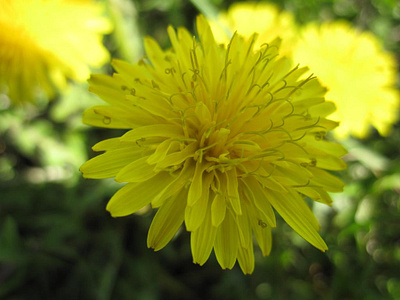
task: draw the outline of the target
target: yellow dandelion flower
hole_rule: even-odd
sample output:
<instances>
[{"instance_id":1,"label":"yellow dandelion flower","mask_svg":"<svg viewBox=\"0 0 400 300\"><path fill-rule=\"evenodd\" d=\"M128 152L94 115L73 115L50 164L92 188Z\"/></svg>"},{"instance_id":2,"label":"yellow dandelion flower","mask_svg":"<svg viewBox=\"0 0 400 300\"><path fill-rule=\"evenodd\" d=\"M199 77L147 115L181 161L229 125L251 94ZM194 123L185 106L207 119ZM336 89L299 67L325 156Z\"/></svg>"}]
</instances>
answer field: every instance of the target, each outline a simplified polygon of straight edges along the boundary
<instances>
[{"instance_id":1,"label":"yellow dandelion flower","mask_svg":"<svg viewBox=\"0 0 400 300\"><path fill-rule=\"evenodd\" d=\"M372 33L364 32L360 33L349 24L343 21L328 23L320 25L313 24L299 30L289 12L280 12L274 5L246 2L233 4L226 13L221 13L217 21L212 22L212 29L218 41L225 42L235 30L249 38L254 31L260 34L258 45L269 41L278 36L282 37L284 42L279 53L286 55L292 59L295 64L300 63L308 66L328 90L326 97L336 103L337 111L330 117L341 125L333 131L338 139L345 138L351 134L359 138L363 138L369 135L371 125L375 127L381 135L387 136L390 132L393 124L397 121L400 98L399 92L396 88L396 73L398 68L395 56L384 51L382 45Z\"/></svg>"},{"instance_id":2,"label":"yellow dandelion flower","mask_svg":"<svg viewBox=\"0 0 400 300\"><path fill-rule=\"evenodd\" d=\"M371 124L383 135L389 134L392 124L396 122L400 100L398 91L395 87L397 67L395 57L391 54L384 51L379 41L372 33L364 32L359 32L346 22L342 21L338 21L318 26L314 24L303 28L302 36L293 54L294 60L307 64L328 89L327 98L334 100L338 110L332 115L332 119L340 121L340 126L334 131L338 138L344 138L351 134L360 138L366 137L370 131Z\"/></svg>"},{"instance_id":3,"label":"yellow dandelion flower","mask_svg":"<svg viewBox=\"0 0 400 300\"><path fill-rule=\"evenodd\" d=\"M278 37L282 38L282 43L280 47L280 54L285 55L290 52L297 32L293 15L288 12L282 11L276 6L270 3L252 2L238 2L231 5L227 12L221 12L216 20L210 20L210 24L214 35L217 42L224 43L229 42L233 32L236 31L241 35L249 38L254 32L258 33L259 37L256 42L255 46L258 47L262 44L270 41Z\"/></svg>"},{"instance_id":4,"label":"yellow dandelion flower","mask_svg":"<svg viewBox=\"0 0 400 300\"><path fill-rule=\"evenodd\" d=\"M147 244L157 251L166 246L183 223L191 234L191 246L194 263L204 265L213 249L221 268L232 268L237 260L244 273L251 273L254 268L253 234L264 256L271 251L271 228L276 226L274 208L298 234L323 252L328 247L318 233L318 222L304 200L305 196L328 205L332 202L327 192L341 192L344 183L325 170L339 170L345 168L345 163L339 158L346 152L341 146L323 139L326 132L336 127L337 123L324 118L335 109L333 104L324 100L325 91L315 78L298 79L307 70L297 68L291 69L289 60L279 57L275 42L255 48L256 35L247 40L235 33L227 46L217 44L206 20L201 15L197 20L199 42L185 28L167 28L173 49L164 52L152 38L145 38L146 57L135 66L118 60L112 63L117 72L113 76L93 75L90 80L90 90L109 103L88 109L84 115L84 123L95 126L130 129L124 136L101 141L92 150L105 152L82 165L81 170L85 178L104 178L115 177L115 181L126 183L109 201L107 209L114 217L130 215L148 204L158 209L149 230Z\"/></svg>"},{"instance_id":5,"label":"yellow dandelion flower","mask_svg":"<svg viewBox=\"0 0 400 300\"><path fill-rule=\"evenodd\" d=\"M15 102L32 101L39 91L43 91L48 97L52 97L57 89L63 89L66 85L68 79L79 81L86 81L90 74L89 66L100 67L109 59L108 51L101 44L102 34L110 32L111 26L108 20L101 16L103 7L88 0L0 0L0 91L4 92Z\"/></svg>"}]
</instances>

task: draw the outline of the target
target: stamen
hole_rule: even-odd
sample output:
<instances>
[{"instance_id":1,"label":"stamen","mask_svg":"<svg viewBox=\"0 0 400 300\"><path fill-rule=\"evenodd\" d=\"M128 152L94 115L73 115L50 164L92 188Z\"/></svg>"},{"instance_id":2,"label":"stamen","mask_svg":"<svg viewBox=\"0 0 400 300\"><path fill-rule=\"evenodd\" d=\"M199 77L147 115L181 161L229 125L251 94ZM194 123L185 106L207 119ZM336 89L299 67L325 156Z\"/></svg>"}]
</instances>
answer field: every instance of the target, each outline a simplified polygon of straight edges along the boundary
<instances>
[{"instance_id":1,"label":"stamen","mask_svg":"<svg viewBox=\"0 0 400 300\"><path fill-rule=\"evenodd\" d=\"M199 149L197 150L196 150L194 159L197 160L196 154L197 154L199 158L199 161L201 164L203 156L205 150L207 150L217 145L219 143L214 143L210 145Z\"/></svg>"}]
</instances>

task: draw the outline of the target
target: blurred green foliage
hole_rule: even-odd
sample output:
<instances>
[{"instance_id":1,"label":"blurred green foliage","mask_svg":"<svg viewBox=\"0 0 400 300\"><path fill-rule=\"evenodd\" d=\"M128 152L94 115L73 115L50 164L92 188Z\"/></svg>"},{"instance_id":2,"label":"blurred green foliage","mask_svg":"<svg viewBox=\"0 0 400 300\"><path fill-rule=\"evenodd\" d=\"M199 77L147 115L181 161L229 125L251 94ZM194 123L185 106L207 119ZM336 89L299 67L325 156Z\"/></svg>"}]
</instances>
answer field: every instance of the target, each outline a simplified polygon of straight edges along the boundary
<instances>
[{"instance_id":1,"label":"blurred green foliage","mask_svg":"<svg viewBox=\"0 0 400 300\"><path fill-rule=\"evenodd\" d=\"M86 84L72 86L68 92L49 103L39 100L37 106L11 107L5 99L1 99L0 120L0 299L272 299L400 299L400 132L398 123L389 137L383 138L376 134L363 141L347 141L349 169L341 174L347 184L344 193L335 196L333 208L315 204L313 208L322 227L321 233L330 248L327 253L322 253L312 247L295 234L281 219L274 232L274 242L271 256L264 258L257 249L255 273L245 277L237 266L231 271L221 271L213 256L202 268L191 263L189 235L182 230L166 248L157 253L146 248L146 236L152 212L116 219L111 218L105 210L106 203L119 186L111 180L83 180L77 168L89 157L94 156L90 146L105 138L117 136L122 132L89 128L81 123L82 110L101 101L88 92ZM108 12L115 22L115 32L106 38L106 43L113 56L134 62L143 55L141 39L145 34L153 36L164 46L168 46L166 25L185 26L193 31L194 17L201 11L211 13L225 9L235 1L209 0L146 0L108 0ZM312 0L274 0L277 5L294 13L299 22L321 21L342 18L350 20L355 26L372 31L380 37L388 49L400 55L400 3L396 0ZM110 73L112 69L108 66L102 71Z\"/></svg>"}]
</instances>

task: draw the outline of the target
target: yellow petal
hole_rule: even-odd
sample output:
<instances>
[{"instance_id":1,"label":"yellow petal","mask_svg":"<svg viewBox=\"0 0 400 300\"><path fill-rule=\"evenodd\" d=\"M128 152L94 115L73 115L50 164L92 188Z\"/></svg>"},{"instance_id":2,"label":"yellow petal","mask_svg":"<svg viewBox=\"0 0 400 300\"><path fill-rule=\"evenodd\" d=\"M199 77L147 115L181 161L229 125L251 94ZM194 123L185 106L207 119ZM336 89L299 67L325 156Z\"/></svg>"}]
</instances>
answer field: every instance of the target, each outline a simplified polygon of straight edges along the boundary
<instances>
[{"instance_id":1,"label":"yellow petal","mask_svg":"<svg viewBox=\"0 0 400 300\"><path fill-rule=\"evenodd\" d=\"M267 256L270 254L272 247L272 236L271 227L268 226L264 227L260 226L257 222L257 224L254 224L254 228L252 225L254 235L263 255L263 256Z\"/></svg>"},{"instance_id":2,"label":"yellow petal","mask_svg":"<svg viewBox=\"0 0 400 300\"><path fill-rule=\"evenodd\" d=\"M153 179L144 182L136 183L128 183L116 193L114 195L110 200L107 205L106 209L110 212L113 217L117 217L129 215L137 211L147 205L152 201L154 197L161 193L167 188L168 184L174 180L174 178L166 172L162 172L154 177Z\"/></svg>"},{"instance_id":3,"label":"yellow petal","mask_svg":"<svg viewBox=\"0 0 400 300\"><path fill-rule=\"evenodd\" d=\"M315 201L320 202L325 204L330 205L332 204L332 200L328 193L322 188L312 187L300 187L295 189L297 190L297 191L307 196L311 199Z\"/></svg>"},{"instance_id":4,"label":"yellow petal","mask_svg":"<svg viewBox=\"0 0 400 300\"><path fill-rule=\"evenodd\" d=\"M344 184L340 179L325 171L318 168L309 167L310 170L314 175L312 182L322 186L326 191L331 192L342 192L343 190Z\"/></svg>"},{"instance_id":5,"label":"yellow petal","mask_svg":"<svg viewBox=\"0 0 400 300\"><path fill-rule=\"evenodd\" d=\"M80 167L80 171L83 173L83 177L88 178L94 178L98 179L103 178L108 178L116 176L118 172L126 166L143 156L143 151L140 149L121 148L121 149L110 150L103 154L97 156L91 159L85 163Z\"/></svg>"},{"instance_id":6,"label":"yellow petal","mask_svg":"<svg viewBox=\"0 0 400 300\"><path fill-rule=\"evenodd\" d=\"M145 51L147 56L150 60L155 68L163 70L167 69L170 65L165 59L166 54L164 52L160 47L159 45L153 38L149 37L145 37L144 39L144 43Z\"/></svg>"},{"instance_id":7,"label":"yellow petal","mask_svg":"<svg viewBox=\"0 0 400 300\"><path fill-rule=\"evenodd\" d=\"M170 166L178 165L185 161L187 161L189 158L194 156L195 152L197 149L198 144L199 143L195 142L186 146L183 150L179 151L169 154L160 162L156 165L156 168L162 169L166 168Z\"/></svg>"},{"instance_id":8,"label":"yellow petal","mask_svg":"<svg viewBox=\"0 0 400 300\"><path fill-rule=\"evenodd\" d=\"M213 178L213 174L207 174L203 181L202 189L200 198L191 206L187 205L185 212L185 223L187 231L193 231L197 229L202 223L206 214L206 210L208 206L209 198L210 185ZM189 188L188 201L189 203L189 199L190 190Z\"/></svg>"},{"instance_id":9,"label":"yellow petal","mask_svg":"<svg viewBox=\"0 0 400 300\"><path fill-rule=\"evenodd\" d=\"M302 198L293 192L288 195L280 195L273 191L265 191L268 198L273 206L282 217L297 233L314 246L322 251L328 250L327 246L318 233L318 224L313 214Z\"/></svg>"},{"instance_id":10,"label":"yellow petal","mask_svg":"<svg viewBox=\"0 0 400 300\"><path fill-rule=\"evenodd\" d=\"M173 111L169 99L162 95L154 88L143 84L140 88L140 94L132 95L126 95L125 100L135 106L139 108L139 110L153 116L155 121L154 123L160 123L160 118L166 120L170 120L175 119L178 117L177 113Z\"/></svg>"},{"instance_id":11,"label":"yellow petal","mask_svg":"<svg viewBox=\"0 0 400 300\"><path fill-rule=\"evenodd\" d=\"M206 46L216 45L216 43L212 32L208 21L207 20L203 15L199 15L196 19L197 31L198 29L199 36L203 44Z\"/></svg>"},{"instance_id":12,"label":"yellow petal","mask_svg":"<svg viewBox=\"0 0 400 300\"><path fill-rule=\"evenodd\" d=\"M140 158L133 162L127 165L123 168L120 171L116 176L115 180L118 182L142 182L147 180L155 176L157 172L154 172L154 166L147 163L148 156Z\"/></svg>"},{"instance_id":13,"label":"yellow petal","mask_svg":"<svg viewBox=\"0 0 400 300\"><path fill-rule=\"evenodd\" d=\"M320 104L316 105L313 106L308 109L308 113L312 116L318 116L325 117L333 113L336 109L336 105L332 102L327 101Z\"/></svg>"},{"instance_id":14,"label":"yellow petal","mask_svg":"<svg viewBox=\"0 0 400 300\"><path fill-rule=\"evenodd\" d=\"M254 204L257 209L267 221L268 225L272 227L276 227L276 219L269 200L265 192L265 189L261 187L257 180L251 176L246 178L242 182L244 183L245 193L249 200ZM284 197L287 194L283 194Z\"/></svg>"},{"instance_id":15,"label":"yellow petal","mask_svg":"<svg viewBox=\"0 0 400 300\"><path fill-rule=\"evenodd\" d=\"M220 265L223 269L232 269L235 263L237 256L239 244L239 240L237 226L233 218L232 214L228 212L225 217L224 220L219 227L217 231L214 248L215 254L218 261Z\"/></svg>"},{"instance_id":16,"label":"yellow petal","mask_svg":"<svg viewBox=\"0 0 400 300\"><path fill-rule=\"evenodd\" d=\"M216 194L212 202L211 209L212 224L215 228L216 227L220 226L221 222L224 220L226 212L226 201L224 196L220 194Z\"/></svg>"},{"instance_id":17,"label":"yellow petal","mask_svg":"<svg viewBox=\"0 0 400 300\"><path fill-rule=\"evenodd\" d=\"M287 161L277 161L273 163L277 166L275 172L280 171L278 172L284 175L282 176L289 178L298 184L301 185L307 184L309 181L313 176L313 175L308 169L301 166L293 162Z\"/></svg>"},{"instance_id":18,"label":"yellow petal","mask_svg":"<svg viewBox=\"0 0 400 300\"><path fill-rule=\"evenodd\" d=\"M191 53L190 51L192 47L185 47L185 43L181 43L178 39L175 31L173 27L169 26L167 29L168 35L171 42L173 48L176 54L176 56L180 58L180 62L182 63L182 69L184 69L189 70L191 67L189 59L187 59L188 57L187 53Z\"/></svg>"},{"instance_id":19,"label":"yellow petal","mask_svg":"<svg viewBox=\"0 0 400 300\"><path fill-rule=\"evenodd\" d=\"M114 79L113 77L107 75L101 74L92 74L89 80L89 91L99 96L108 103L112 105L129 108L128 104L120 100L122 99L123 101L125 94L124 90L120 87L124 84L123 83Z\"/></svg>"},{"instance_id":20,"label":"yellow petal","mask_svg":"<svg viewBox=\"0 0 400 300\"><path fill-rule=\"evenodd\" d=\"M241 215L242 213L239 194L238 189L238 182L237 178L236 167L231 170L226 172L226 180L227 190L228 200L231 204L234 211L237 215Z\"/></svg>"},{"instance_id":21,"label":"yellow petal","mask_svg":"<svg viewBox=\"0 0 400 300\"><path fill-rule=\"evenodd\" d=\"M238 252L238 260L240 267L244 274L251 274L254 270L255 262L253 246L253 242L252 241L246 246L248 247L239 247Z\"/></svg>"},{"instance_id":22,"label":"yellow petal","mask_svg":"<svg viewBox=\"0 0 400 300\"><path fill-rule=\"evenodd\" d=\"M156 151L151 155L149 157L147 161L150 164L155 164L161 161L165 158L169 151L174 151L172 152L179 150L180 143L171 139L167 139L160 143L157 147Z\"/></svg>"},{"instance_id":23,"label":"yellow petal","mask_svg":"<svg viewBox=\"0 0 400 300\"><path fill-rule=\"evenodd\" d=\"M176 137L180 137L184 138L182 130L182 127L176 125L166 124L157 124L155 125L151 125L139 127L131 130L125 134L122 138L122 140L132 140L134 141L150 137L169 137L167 138Z\"/></svg>"},{"instance_id":24,"label":"yellow petal","mask_svg":"<svg viewBox=\"0 0 400 300\"><path fill-rule=\"evenodd\" d=\"M174 236L177 231L182 224L184 219L184 213L186 205L187 192L184 188L177 196L171 198L162 205L157 212L152 222L148 233L147 246L157 251L165 247L168 243Z\"/></svg>"},{"instance_id":25,"label":"yellow petal","mask_svg":"<svg viewBox=\"0 0 400 300\"><path fill-rule=\"evenodd\" d=\"M259 176L261 177L256 178L258 179L258 180L264 187L284 194L288 193L288 191L285 187L272 177L268 177L268 178Z\"/></svg>"},{"instance_id":26,"label":"yellow petal","mask_svg":"<svg viewBox=\"0 0 400 300\"><path fill-rule=\"evenodd\" d=\"M148 72L144 66L139 64L137 65L132 64L118 59L113 59L111 63L111 64L116 71L128 82L132 80L132 79L137 80L142 80L144 81L150 77Z\"/></svg>"},{"instance_id":27,"label":"yellow petal","mask_svg":"<svg viewBox=\"0 0 400 300\"><path fill-rule=\"evenodd\" d=\"M155 208L160 207L164 202L166 200L177 193L186 186L186 185L193 176L195 167L191 161L187 161L184 165L182 169L174 172L175 179L167 186L165 190L154 198L151 203L152 207Z\"/></svg>"},{"instance_id":28,"label":"yellow petal","mask_svg":"<svg viewBox=\"0 0 400 300\"><path fill-rule=\"evenodd\" d=\"M121 144L120 139L119 137L115 138L112 138L101 141L96 144L92 147L92 150L97 152L100 151L104 151L117 148Z\"/></svg>"},{"instance_id":29,"label":"yellow petal","mask_svg":"<svg viewBox=\"0 0 400 300\"><path fill-rule=\"evenodd\" d=\"M125 129L132 128L133 123L129 122L128 118L129 114L121 109L116 107L111 106L104 108L101 106L97 106L86 109L83 114L83 123L87 125L99 127L110 128L116 128Z\"/></svg>"},{"instance_id":30,"label":"yellow petal","mask_svg":"<svg viewBox=\"0 0 400 300\"><path fill-rule=\"evenodd\" d=\"M200 227L191 233L191 247L193 259L193 262L202 265L207 261L213 248L217 230L211 223L210 204L207 207L207 212L205 216L204 220L200 226Z\"/></svg>"},{"instance_id":31,"label":"yellow petal","mask_svg":"<svg viewBox=\"0 0 400 300\"><path fill-rule=\"evenodd\" d=\"M239 238L241 246L241 247L238 248L247 248L251 241L251 245L252 243L252 236L248 212L243 207L243 211L242 215L236 215L236 223L238 228Z\"/></svg>"},{"instance_id":32,"label":"yellow petal","mask_svg":"<svg viewBox=\"0 0 400 300\"><path fill-rule=\"evenodd\" d=\"M248 210L251 227L257 242L262 252L263 256L269 255L272 247L272 240L271 227L267 225L267 223L258 218L256 208L249 202L245 202L247 211Z\"/></svg>"},{"instance_id":33,"label":"yellow petal","mask_svg":"<svg viewBox=\"0 0 400 300\"><path fill-rule=\"evenodd\" d=\"M346 169L347 166L345 162L341 159L334 156L326 156L328 155L323 156L319 155L317 159L317 163L316 165L318 168L330 170L335 171L343 170Z\"/></svg>"},{"instance_id":34,"label":"yellow petal","mask_svg":"<svg viewBox=\"0 0 400 300\"><path fill-rule=\"evenodd\" d=\"M190 207L194 205L195 204L197 200L201 198L203 192L205 192L210 189L209 188L211 181L207 182L208 186L204 185L203 187L203 172L212 164L206 163L202 163L199 161L197 161L194 175L189 189L188 196L188 201L187 205Z\"/></svg>"}]
</instances>

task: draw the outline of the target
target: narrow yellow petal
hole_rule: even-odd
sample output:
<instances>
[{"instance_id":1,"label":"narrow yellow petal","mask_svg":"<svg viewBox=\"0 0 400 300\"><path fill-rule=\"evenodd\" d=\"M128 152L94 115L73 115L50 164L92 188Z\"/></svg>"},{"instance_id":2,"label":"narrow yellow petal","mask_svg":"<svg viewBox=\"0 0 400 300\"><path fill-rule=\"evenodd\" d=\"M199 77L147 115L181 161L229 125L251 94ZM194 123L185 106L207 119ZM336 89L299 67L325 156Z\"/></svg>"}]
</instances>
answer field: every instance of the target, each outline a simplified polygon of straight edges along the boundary
<instances>
[{"instance_id":1,"label":"narrow yellow petal","mask_svg":"<svg viewBox=\"0 0 400 300\"><path fill-rule=\"evenodd\" d=\"M196 230L191 233L191 247L193 259L193 262L202 265L207 261L210 255L213 248L217 230L211 223L210 205L208 205L206 214L203 223Z\"/></svg>"},{"instance_id":2,"label":"narrow yellow petal","mask_svg":"<svg viewBox=\"0 0 400 300\"><path fill-rule=\"evenodd\" d=\"M155 164L161 161L165 158L169 151L170 151L174 152L179 150L180 143L171 139L167 139L160 143L157 147L156 151L151 155L149 157L147 161L150 164Z\"/></svg>"},{"instance_id":3,"label":"narrow yellow petal","mask_svg":"<svg viewBox=\"0 0 400 300\"><path fill-rule=\"evenodd\" d=\"M103 74L92 74L89 80L89 91L99 96L104 100L110 104L118 107L122 107L129 108L129 104L120 101L121 98L124 99L125 93L121 87L124 83L118 80L113 77Z\"/></svg>"},{"instance_id":4,"label":"narrow yellow petal","mask_svg":"<svg viewBox=\"0 0 400 300\"><path fill-rule=\"evenodd\" d=\"M322 251L328 250L327 246L318 233L318 225L313 214L305 203L303 199L293 193L290 195L280 195L273 191L266 191L266 194L272 205L283 218L297 233L314 246Z\"/></svg>"},{"instance_id":5,"label":"narrow yellow petal","mask_svg":"<svg viewBox=\"0 0 400 300\"><path fill-rule=\"evenodd\" d=\"M261 177L259 177L257 178L262 185L266 188L279 192L284 194L288 193L288 191L285 187L272 177L268 177L268 178L259 176Z\"/></svg>"},{"instance_id":6,"label":"narrow yellow petal","mask_svg":"<svg viewBox=\"0 0 400 300\"><path fill-rule=\"evenodd\" d=\"M320 202L325 204L330 205L332 204L332 200L328 193L322 188L312 187L301 187L296 189L299 192L307 196L311 199L315 201Z\"/></svg>"},{"instance_id":7,"label":"narrow yellow petal","mask_svg":"<svg viewBox=\"0 0 400 300\"><path fill-rule=\"evenodd\" d=\"M234 211L237 215L241 215L242 213L239 194L238 189L238 181L237 177L236 168L234 168L231 170L226 172L226 178L227 190L228 200L231 204Z\"/></svg>"},{"instance_id":8,"label":"narrow yellow petal","mask_svg":"<svg viewBox=\"0 0 400 300\"><path fill-rule=\"evenodd\" d=\"M176 33L173 27L169 26L167 29L168 35L171 42L173 48L176 54L176 56L180 58L180 60L179 60L182 64L182 68L187 70L191 67L190 63L190 59L188 57L187 53L190 53L191 47L187 49L183 49L188 47L185 47L185 43L180 43L180 40L178 40Z\"/></svg>"},{"instance_id":9,"label":"narrow yellow petal","mask_svg":"<svg viewBox=\"0 0 400 300\"><path fill-rule=\"evenodd\" d=\"M338 178L325 171L318 168L309 168L310 170L314 175L313 180L311 180L319 185L320 185L329 192L341 192L343 191L344 183Z\"/></svg>"},{"instance_id":10,"label":"narrow yellow petal","mask_svg":"<svg viewBox=\"0 0 400 300\"><path fill-rule=\"evenodd\" d=\"M287 161L277 161L273 163L277 166L275 172L278 171L284 175L284 176L289 178L299 184L307 184L307 183L313 176L313 175L308 169L303 167L296 163Z\"/></svg>"},{"instance_id":11,"label":"narrow yellow petal","mask_svg":"<svg viewBox=\"0 0 400 300\"><path fill-rule=\"evenodd\" d=\"M235 263L237 257L239 244L239 239L237 226L233 218L232 213L228 212L225 217L224 220L219 227L217 231L214 248L215 254L218 262L223 269L232 269Z\"/></svg>"},{"instance_id":12,"label":"narrow yellow petal","mask_svg":"<svg viewBox=\"0 0 400 300\"><path fill-rule=\"evenodd\" d=\"M110 200L107 205L106 209L110 212L113 217L117 217L129 215L137 211L147 205L152 201L154 197L163 192L174 178L166 172L162 172L154 177L153 179L144 182L136 183L128 183L117 192Z\"/></svg>"},{"instance_id":13,"label":"narrow yellow petal","mask_svg":"<svg viewBox=\"0 0 400 300\"><path fill-rule=\"evenodd\" d=\"M242 248L248 248L248 247L251 242L252 245L252 236L249 218L249 216L247 212L243 206L243 211L242 215L236 215L236 222L238 229L240 243Z\"/></svg>"},{"instance_id":14,"label":"narrow yellow petal","mask_svg":"<svg viewBox=\"0 0 400 300\"><path fill-rule=\"evenodd\" d=\"M238 252L238 258L239 265L244 274L249 274L253 273L255 264L254 252L253 247L253 242L251 239L251 242L245 247L239 247Z\"/></svg>"},{"instance_id":15,"label":"narrow yellow petal","mask_svg":"<svg viewBox=\"0 0 400 300\"><path fill-rule=\"evenodd\" d=\"M160 47L159 45L153 38L149 37L145 37L144 39L144 43L145 51L147 56L150 60L155 68L163 71L169 67L170 65L165 59L166 54L164 52Z\"/></svg>"},{"instance_id":16,"label":"narrow yellow petal","mask_svg":"<svg viewBox=\"0 0 400 300\"><path fill-rule=\"evenodd\" d=\"M306 137L306 140L310 139L314 139L312 146L326 153L337 157L341 157L348 153L348 151L340 144L334 142L328 141L322 139L317 141L315 141L315 137Z\"/></svg>"},{"instance_id":17,"label":"narrow yellow petal","mask_svg":"<svg viewBox=\"0 0 400 300\"><path fill-rule=\"evenodd\" d=\"M194 175L189 189L188 196L188 201L187 205L190 207L194 205L198 199L200 199L202 195L202 193L208 190L211 183L211 181L208 182L208 186L203 186L203 172L211 165L207 163L202 163L199 161L197 161Z\"/></svg>"},{"instance_id":18,"label":"narrow yellow petal","mask_svg":"<svg viewBox=\"0 0 400 300\"><path fill-rule=\"evenodd\" d=\"M257 242L262 252L263 256L269 256L272 246L272 240L271 227L267 225L268 224L257 217L257 208L255 208L253 204L249 202L245 202L247 211L248 211L251 227Z\"/></svg>"},{"instance_id":19,"label":"narrow yellow petal","mask_svg":"<svg viewBox=\"0 0 400 300\"><path fill-rule=\"evenodd\" d=\"M181 164L183 162L188 160L189 158L194 156L195 152L197 149L198 144L199 143L195 142L186 146L183 150L179 151L169 154L160 162L156 165L156 168L162 169L167 167Z\"/></svg>"},{"instance_id":20,"label":"narrow yellow petal","mask_svg":"<svg viewBox=\"0 0 400 300\"><path fill-rule=\"evenodd\" d=\"M88 178L94 178L98 179L103 178L108 178L116 176L118 172L126 166L143 156L143 152L141 149L119 148L120 149L110 150L103 154L97 156L91 159L85 163L80 167L80 171L83 173L83 177Z\"/></svg>"},{"instance_id":21,"label":"narrow yellow petal","mask_svg":"<svg viewBox=\"0 0 400 300\"><path fill-rule=\"evenodd\" d=\"M308 109L308 113L312 116L318 116L325 117L333 113L336 109L336 105L332 102L326 101L326 102L313 106Z\"/></svg>"},{"instance_id":22,"label":"narrow yellow petal","mask_svg":"<svg viewBox=\"0 0 400 300\"><path fill-rule=\"evenodd\" d=\"M198 29L199 36L202 42L205 46L212 46L216 45L216 43L212 32L209 23L206 18L202 15L198 15L196 19L197 31Z\"/></svg>"},{"instance_id":23,"label":"narrow yellow petal","mask_svg":"<svg viewBox=\"0 0 400 300\"><path fill-rule=\"evenodd\" d=\"M157 174L154 170L154 166L147 163L148 156L140 158L133 162L127 165L123 168L120 171L116 176L115 180L118 182L142 182L147 180L155 176Z\"/></svg>"},{"instance_id":24,"label":"narrow yellow petal","mask_svg":"<svg viewBox=\"0 0 400 300\"><path fill-rule=\"evenodd\" d=\"M116 138L112 138L101 141L95 144L92 148L92 150L97 152L102 151L110 150L113 149L118 148L119 145L121 145L120 138L118 137Z\"/></svg>"},{"instance_id":25,"label":"narrow yellow petal","mask_svg":"<svg viewBox=\"0 0 400 300\"><path fill-rule=\"evenodd\" d=\"M257 180L251 176L244 179L242 181L244 184L244 190L246 195L252 202L258 210L263 216L267 221L268 225L272 227L276 227L276 222L275 215L272 209L269 199L265 193L265 189L261 187Z\"/></svg>"},{"instance_id":26,"label":"narrow yellow petal","mask_svg":"<svg viewBox=\"0 0 400 300\"><path fill-rule=\"evenodd\" d=\"M86 109L83 114L83 123L87 125L98 127L127 129L132 128L132 123L127 119L128 115L126 112L119 108L110 106L106 109L103 110L101 106L97 106Z\"/></svg>"},{"instance_id":27,"label":"narrow yellow petal","mask_svg":"<svg viewBox=\"0 0 400 300\"><path fill-rule=\"evenodd\" d=\"M138 64L139 65L134 65L124 61L117 59L113 59L111 63L111 64L116 71L128 82L132 80L132 79L137 80L141 80L145 81L146 79L150 79L150 75L145 67L145 66Z\"/></svg>"},{"instance_id":28,"label":"narrow yellow petal","mask_svg":"<svg viewBox=\"0 0 400 300\"><path fill-rule=\"evenodd\" d=\"M197 229L202 223L204 219L206 212L207 205L208 199L205 197L200 197L200 199L192 206L187 206L185 210L185 222L186 230L189 231L193 231Z\"/></svg>"},{"instance_id":29,"label":"narrow yellow petal","mask_svg":"<svg viewBox=\"0 0 400 300\"><path fill-rule=\"evenodd\" d=\"M223 220L224 220L226 212L226 202L225 197L220 194L216 194L212 202L211 209L212 225L215 227L219 227Z\"/></svg>"},{"instance_id":30,"label":"narrow yellow petal","mask_svg":"<svg viewBox=\"0 0 400 300\"><path fill-rule=\"evenodd\" d=\"M254 234L255 237L258 244L263 255L263 256L267 256L270 254L272 247L272 236L271 227L268 226L264 227L260 226L258 223L253 226L252 226Z\"/></svg>"},{"instance_id":31,"label":"narrow yellow petal","mask_svg":"<svg viewBox=\"0 0 400 300\"><path fill-rule=\"evenodd\" d=\"M213 178L213 174L208 174L204 176L201 194L200 198L191 206L187 205L185 212L185 223L187 231L193 231L197 229L202 223L206 214L206 210L208 206L209 198L210 185ZM189 199L190 189L189 191L188 198L189 203Z\"/></svg>"},{"instance_id":32,"label":"narrow yellow petal","mask_svg":"<svg viewBox=\"0 0 400 300\"><path fill-rule=\"evenodd\" d=\"M316 166L319 168L328 170L337 171L338 171L346 169L347 165L344 161L339 158L335 156L329 155L319 155Z\"/></svg>"},{"instance_id":33,"label":"narrow yellow petal","mask_svg":"<svg viewBox=\"0 0 400 300\"><path fill-rule=\"evenodd\" d=\"M129 131L122 138L122 140L132 140L134 141L150 137L169 137L167 138L175 137L179 137L184 138L183 132L181 127L176 125L168 124L158 124L154 125L151 125L139 127Z\"/></svg>"},{"instance_id":34,"label":"narrow yellow petal","mask_svg":"<svg viewBox=\"0 0 400 300\"><path fill-rule=\"evenodd\" d=\"M148 233L147 246L157 251L165 247L168 243L174 236L177 231L182 224L184 219L184 214L186 203L187 196L187 192L184 188L177 196L171 198L162 205L157 212L152 222Z\"/></svg>"},{"instance_id":35,"label":"narrow yellow petal","mask_svg":"<svg viewBox=\"0 0 400 300\"><path fill-rule=\"evenodd\" d=\"M170 197L174 195L184 188L189 181L193 176L195 167L193 162L187 160L182 169L174 173L175 179L167 186L165 190L154 198L151 203L152 207L155 208L159 207Z\"/></svg>"}]
</instances>

